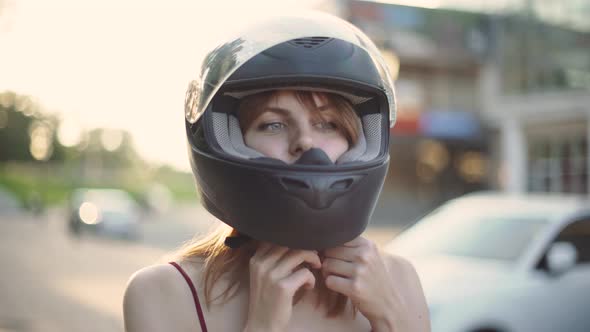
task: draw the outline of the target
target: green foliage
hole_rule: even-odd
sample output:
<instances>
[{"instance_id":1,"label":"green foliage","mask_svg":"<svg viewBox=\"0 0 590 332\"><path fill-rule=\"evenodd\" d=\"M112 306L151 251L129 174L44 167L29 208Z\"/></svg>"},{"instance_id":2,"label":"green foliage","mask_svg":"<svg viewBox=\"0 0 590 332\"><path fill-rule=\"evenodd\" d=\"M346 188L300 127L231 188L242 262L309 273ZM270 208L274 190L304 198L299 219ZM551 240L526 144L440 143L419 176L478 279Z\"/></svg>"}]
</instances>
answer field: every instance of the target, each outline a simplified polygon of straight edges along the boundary
<instances>
[{"instance_id":1,"label":"green foliage","mask_svg":"<svg viewBox=\"0 0 590 332\"><path fill-rule=\"evenodd\" d=\"M33 160L28 150L30 143L30 138L28 131L33 121L33 117L25 113L33 114L32 108L25 105L25 100L17 98L16 94L7 92L0 95L0 143L0 161L13 160ZM26 112L17 111L17 105L25 111Z\"/></svg>"},{"instance_id":2,"label":"green foliage","mask_svg":"<svg viewBox=\"0 0 590 332\"><path fill-rule=\"evenodd\" d=\"M66 147L60 144L57 135L60 124L58 117L43 113L40 106L29 97L16 94L12 92L2 92L0 96L0 185L13 193L26 207L39 201L44 205L64 204L74 189L83 187L102 188L118 188L128 191L141 203L148 205L149 196L155 187L170 194L172 200L198 202L192 174L177 171L169 167L154 167L143 161L136 151L130 134L126 131L102 128L96 128L83 133L81 141L77 145ZM35 145L35 137L40 145L49 149L34 158L31 147Z\"/></svg>"},{"instance_id":3,"label":"green foliage","mask_svg":"<svg viewBox=\"0 0 590 332\"><path fill-rule=\"evenodd\" d=\"M79 156L82 159L91 159L100 162L100 167L111 168L144 167L140 157L136 151L130 134L127 131L98 128L88 132L84 141L84 149L80 149ZM116 148L111 147L110 150L105 147L105 141L115 142Z\"/></svg>"},{"instance_id":4,"label":"green foliage","mask_svg":"<svg viewBox=\"0 0 590 332\"><path fill-rule=\"evenodd\" d=\"M177 171L170 167L166 166L162 166L155 171L153 176L154 180L168 187L176 201L197 202L198 198L193 176L191 173Z\"/></svg>"},{"instance_id":5,"label":"green foliage","mask_svg":"<svg viewBox=\"0 0 590 332\"><path fill-rule=\"evenodd\" d=\"M42 112L40 105L35 102L30 97L16 94L12 92L4 92L0 94L0 143L0 162L9 161L34 161L38 159L45 161L50 160L63 160L64 153L63 147L58 143L56 134L58 125L58 120L53 116ZM37 147L37 154L33 156L30 149L32 145ZM37 137L36 142L33 137Z\"/></svg>"},{"instance_id":6,"label":"green foliage","mask_svg":"<svg viewBox=\"0 0 590 332\"><path fill-rule=\"evenodd\" d=\"M198 203L198 199L193 181L192 174L175 170L169 167L164 167L148 170L136 168L123 169L113 173L104 173L100 176L91 176L84 173L79 164L67 165L60 163L47 164L37 163L0 163L0 186L13 193L23 206L28 207L31 201L38 200L45 206L62 204L66 203L72 191L80 187L99 188L115 188L122 189L130 193L140 204L147 206L149 193L152 186L157 183L167 188L173 201L182 201Z\"/></svg>"},{"instance_id":7,"label":"green foliage","mask_svg":"<svg viewBox=\"0 0 590 332\"><path fill-rule=\"evenodd\" d=\"M0 174L0 185L14 194L24 207L28 207L33 199L38 199L45 206L58 204L64 202L73 188L66 182L50 176L44 176L40 174L35 175L31 174L28 175L2 171Z\"/></svg>"}]
</instances>

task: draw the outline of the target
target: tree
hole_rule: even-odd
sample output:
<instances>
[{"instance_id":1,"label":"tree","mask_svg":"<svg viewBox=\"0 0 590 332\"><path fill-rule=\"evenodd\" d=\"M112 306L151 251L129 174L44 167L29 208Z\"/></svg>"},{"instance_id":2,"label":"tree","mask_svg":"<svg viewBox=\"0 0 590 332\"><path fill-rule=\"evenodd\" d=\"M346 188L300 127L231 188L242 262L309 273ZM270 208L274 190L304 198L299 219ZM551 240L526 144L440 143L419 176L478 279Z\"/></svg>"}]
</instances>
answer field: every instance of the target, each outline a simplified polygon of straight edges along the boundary
<instances>
[{"instance_id":1,"label":"tree","mask_svg":"<svg viewBox=\"0 0 590 332\"><path fill-rule=\"evenodd\" d=\"M4 92L0 94L0 143L0 162L13 161L30 161L63 160L64 153L64 149L58 142L56 136L56 129L59 123L56 117L43 113L38 103L34 102L32 98L28 96L19 95L13 92Z\"/></svg>"}]
</instances>

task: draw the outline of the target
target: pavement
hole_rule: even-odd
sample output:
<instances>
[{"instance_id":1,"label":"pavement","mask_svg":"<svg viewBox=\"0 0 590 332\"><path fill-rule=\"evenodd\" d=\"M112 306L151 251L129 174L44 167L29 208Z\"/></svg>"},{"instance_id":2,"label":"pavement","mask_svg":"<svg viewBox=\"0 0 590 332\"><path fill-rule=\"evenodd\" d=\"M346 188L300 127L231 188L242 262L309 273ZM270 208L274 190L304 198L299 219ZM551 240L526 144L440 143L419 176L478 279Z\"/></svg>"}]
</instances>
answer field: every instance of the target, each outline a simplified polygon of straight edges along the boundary
<instances>
[{"instance_id":1,"label":"pavement","mask_svg":"<svg viewBox=\"0 0 590 332\"><path fill-rule=\"evenodd\" d=\"M103 237L85 236L78 238L70 237L66 231L64 213L60 209L51 210L45 215L38 217L22 213L0 214L0 332L44 332L83 331L88 332L123 331L122 314L122 299L128 278L140 268L162 261L163 257L173 249L194 236L207 231L214 221L202 208L191 206L181 206L166 214L148 216L142 225L141 238L138 242L122 241ZM398 232L393 226L375 226L368 229L365 235L379 244L385 243Z\"/></svg>"},{"instance_id":2,"label":"pavement","mask_svg":"<svg viewBox=\"0 0 590 332\"><path fill-rule=\"evenodd\" d=\"M127 279L135 271L142 267L154 263L165 251L133 243L127 243L105 239L86 238L81 240L69 238L60 222L27 216L15 217L2 217L0 221L0 264L2 271L0 279L0 332L107 331L122 331L121 308L121 301Z\"/></svg>"}]
</instances>

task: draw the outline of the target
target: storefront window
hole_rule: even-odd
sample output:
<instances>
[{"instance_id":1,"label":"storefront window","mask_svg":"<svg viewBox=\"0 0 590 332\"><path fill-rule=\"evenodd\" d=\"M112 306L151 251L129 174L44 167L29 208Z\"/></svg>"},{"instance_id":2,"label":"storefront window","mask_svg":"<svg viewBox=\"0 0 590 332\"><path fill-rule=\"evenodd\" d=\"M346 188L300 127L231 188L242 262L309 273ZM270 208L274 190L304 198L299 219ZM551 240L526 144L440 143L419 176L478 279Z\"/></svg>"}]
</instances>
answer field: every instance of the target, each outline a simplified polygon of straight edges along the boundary
<instances>
[{"instance_id":1,"label":"storefront window","mask_svg":"<svg viewBox=\"0 0 590 332\"><path fill-rule=\"evenodd\" d=\"M545 23L532 16L513 15L500 18L498 42L498 49L502 78L502 90L505 95L514 95L526 93L569 90L590 90L590 45L590 32L584 31L578 31Z\"/></svg>"},{"instance_id":2,"label":"storefront window","mask_svg":"<svg viewBox=\"0 0 590 332\"><path fill-rule=\"evenodd\" d=\"M580 136L571 138L555 139L531 139L529 146L529 170L528 187L530 191L537 192L556 192L584 194L589 192L588 183L587 164L588 156L586 140L586 136Z\"/></svg>"}]
</instances>

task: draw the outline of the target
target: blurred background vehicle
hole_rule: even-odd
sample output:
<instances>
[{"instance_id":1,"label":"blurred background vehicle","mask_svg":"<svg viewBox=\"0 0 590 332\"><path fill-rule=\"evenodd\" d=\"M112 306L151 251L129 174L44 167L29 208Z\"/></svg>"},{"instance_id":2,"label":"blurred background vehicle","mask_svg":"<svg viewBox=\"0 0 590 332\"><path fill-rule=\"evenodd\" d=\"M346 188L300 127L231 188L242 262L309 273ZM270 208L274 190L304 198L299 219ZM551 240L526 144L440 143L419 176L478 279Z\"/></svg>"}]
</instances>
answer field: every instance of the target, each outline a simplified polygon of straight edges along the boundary
<instances>
[{"instance_id":1,"label":"blurred background vehicle","mask_svg":"<svg viewBox=\"0 0 590 332\"><path fill-rule=\"evenodd\" d=\"M69 217L68 228L71 233L78 236L84 232L117 237L128 239L137 239L139 234L139 224L141 213L140 207L127 192L117 189L96 189L82 188L74 191L70 200L69 210L67 214Z\"/></svg>"},{"instance_id":2,"label":"blurred background vehicle","mask_svg":"<svg viewBox=\"0 0 590 332\"><path fill-rule=\"evenodd\" d=\"M420 276L430 308L433 330L439 332L512 331L590 331L590 234L590 206L589 201L578 196L542 194L512 195L504 193L486 192L467 195L450 201L426 216L385 246L388 252L406 257L412 261Z\"/></svg>"}]
</instances>

